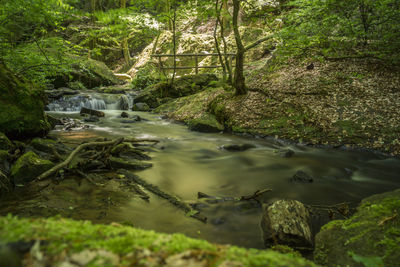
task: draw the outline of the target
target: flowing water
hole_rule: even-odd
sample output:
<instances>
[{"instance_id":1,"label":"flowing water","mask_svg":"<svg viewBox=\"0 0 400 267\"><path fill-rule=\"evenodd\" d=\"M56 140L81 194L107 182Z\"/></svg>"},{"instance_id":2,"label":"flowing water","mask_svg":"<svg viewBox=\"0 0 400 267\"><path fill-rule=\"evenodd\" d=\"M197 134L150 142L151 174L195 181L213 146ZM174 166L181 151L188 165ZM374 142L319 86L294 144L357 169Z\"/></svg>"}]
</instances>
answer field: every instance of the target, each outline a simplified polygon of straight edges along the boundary
<instances>
[{"instance_id":1,"label":"flowing water","mask_svg":"<svg viewBox=\"0 0 400 267\"><path fill-rule=\"evenodd\" d=\"M260 189L271 188L271 192L265 194L264 201L268 202L279 199L295 199L307 204L329 205L346 201L356 205L361 199L374 194L396 189L400 187L400 160L391 158L387 158L370 153L285 145L263 139L253 139L227 134L192 132L182 125L163 120L154 114L128 111L129 115L138 115L147 120L134 123L123 123L120 110L105 110L106 117L95 123L90 123L89 129L66 132L59 130L52 131L50 135L59 138L65 142L74 142L101 137L129 137L157 139L162 142L148 152L152 159L153 167L136 173L142 178L158 186L165 191L176 195L186 201L196 201L198 192L202 192L215 196L237 197L250 194ZM202 214L209 218L206 224L189 217L166 201L150 193L151 201L147 202L135 196L119 193L118 185L111 182L106 188L99 188L84 181L78 182L74 180L63 182L53 188L52 193L41 199L41 204L47 211L51 205L51 199L57 199L49 215L53 215L62 209L71 211L62 214L75 218L89 219L95 222L110 223L110 222L129 223L137 227L170 233L179 232L192 237L202 238L213 242L259 248L263 247L259 223L261 215L261 208L246 208L244 203L236 202L224 202L217 204L211 204L202 209ZM34 210L38 195L27 193L17 201L0 204L0 213L11 212L18 213L18 205L30 203ZM298 170L302 170L314 176L314 183L293 183L289 180ZM255 148L240 152L231 152L219 149L222 144L253 144ZM295 153L291 158L285 158L276 152L282 149L292 149ZM80 118L78 113L49 112L54 115L60 117L66 116Z\"/></svg>"}]
</instances>

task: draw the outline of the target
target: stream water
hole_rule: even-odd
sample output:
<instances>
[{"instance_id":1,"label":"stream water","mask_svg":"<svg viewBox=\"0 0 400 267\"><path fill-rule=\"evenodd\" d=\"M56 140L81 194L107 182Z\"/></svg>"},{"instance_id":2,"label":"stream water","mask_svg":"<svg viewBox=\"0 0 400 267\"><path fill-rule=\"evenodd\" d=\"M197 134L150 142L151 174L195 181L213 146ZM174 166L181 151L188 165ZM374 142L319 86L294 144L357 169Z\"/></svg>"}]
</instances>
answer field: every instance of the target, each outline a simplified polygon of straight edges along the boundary
<instances>
[{"instance_id":1,"label":"stream water","mask_svg":"<svg viewBox=\"0 0 400 267\"><path fill-rule=\"evenodd\" d=\"M280 199L295 199L307 204L329 205L347 201L355 206L361 199L374 194L396 189L400 187L400 160L391 158L386 158L370 153L285 145L263 139L251 139L228 134L210 134L189 131L185 126L163 120L154 114L128 111L129 115L138 115L147 120L134 123L123 123L120 110L104 110L106 116L98 122L89 123L91 128L67 132L59 130L52 131L50 135L66 142L80 143L81 141L102 137L114 138L119 137L129 137L157 139L162 142L148 152L152 159L153 167L136 173L142 178L158 186L164 191L174 194L187 201L195 201L199 191L215 196L228 196L237 197L250 194L260 189L271 188L271 192L265 194L264 201L268 202ZM209 218L206 224L189 217L166 201L152 194L149 202L120 191L117 183L110 182L105 188L97 187L87 182L70 179L54 186L51 192L45 196L32 192L19 195L18 199L6 199L0 206L0 214L9 212L30 216L39 216L33 212L27 213L27 207L34 209L51 210L47 215L61 213L65 216L105 223L115 222L132 224L136 227L169 233L177 232L218 243L231 244L248 247L263 248L260 226L261 208L249 209L239 202L226 202L208 205L202 209L202 214ZM298 170L302 170L314 176L314 183L293 183L289 180ZM240 152L231 152L219 149L222 144L253 144L255 148ZM80 118L78 112L49 112L58 117L68 117ZM290 158L284 158L277 151L289 148L296 153Z\"/></svg>"}]
</instances>

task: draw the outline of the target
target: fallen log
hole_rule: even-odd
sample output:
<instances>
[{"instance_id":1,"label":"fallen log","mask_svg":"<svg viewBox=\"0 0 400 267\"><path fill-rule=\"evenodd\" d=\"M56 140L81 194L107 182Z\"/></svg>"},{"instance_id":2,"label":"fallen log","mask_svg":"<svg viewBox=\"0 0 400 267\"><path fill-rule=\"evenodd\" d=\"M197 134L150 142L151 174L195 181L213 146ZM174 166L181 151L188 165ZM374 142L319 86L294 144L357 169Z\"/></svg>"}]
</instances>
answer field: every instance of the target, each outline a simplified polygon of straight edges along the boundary
<instances>
[{"instance_id":1,"label":"fallen log","mask_svg":"<svg viewBox=\"0 0 400 267\"><path fill-rule=\"evenodd\" d=\"M186 213L186 215L192 217L201 221L205 223L207 221L207 217L204 216L199 213L199 211L193 209L187 204L175 196L169 194L161 190L161 189L154 185L149 183L137 176L126 170L122 169L121 168L118 172L118 173L123 175L128 179L142 186L149 191L167 200L172 204Z\"/></svg>"},{"instance_id":2,"label":"fallen log","mask_svg":"<svg viewBox=\"0 0 400 267\"><path fill-rule=\"evenodd\" d=\"M54 174L61 169L67 167L75 156L82 150L87 148L90 147L99 147L114 146L119 144L119 143L123 142L124 138L120 138L115 140L110 141L98 142L93 142L85 143L80 145L73 151L71 153L67 158L66 160L58 164L52 168L38 176L37 179L39 181L49 177L50 176Z\"/></svg>"}]
</instances>

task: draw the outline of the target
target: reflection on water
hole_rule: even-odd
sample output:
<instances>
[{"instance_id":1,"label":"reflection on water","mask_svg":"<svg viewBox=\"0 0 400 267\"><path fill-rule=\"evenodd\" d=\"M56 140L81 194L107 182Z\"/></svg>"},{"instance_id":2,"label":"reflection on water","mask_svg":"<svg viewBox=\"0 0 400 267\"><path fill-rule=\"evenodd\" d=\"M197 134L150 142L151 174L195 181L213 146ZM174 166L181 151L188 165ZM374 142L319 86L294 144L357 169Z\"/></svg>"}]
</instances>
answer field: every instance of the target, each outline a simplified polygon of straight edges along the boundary
<instances>
[{"instance_id":1,"label":"reflection on water","mask_svg":"<svg viewBox=\"0 0 400 267\"><path fill-rule=\"evenodd\" d=\"M396 159L385 159L373 154L357 152L347 152L338 150L291 146L284 147L266 140L244 138L226 134L207 134L190 131L184 126L159 119L157 115L137 112L127 112L141 116L147 121L132 123L122 123L123 119L119 118L121 111L106 110L106 117L95 123L91 123L91 128L72 132L53 131L51 135L70 141L78 141L103 137L113 138L122 136L129 137L158 139L162 142L148 154L152 157L153 168L137 173L144 179L157 185L165 191L174 194L187 201L195 201L199 191L216 196L232 196L236 197L250 194L259 189L269 188L273 190L264 197L266 202L284 198L296 199L308 204L333 204L346 201L356 204L363 198L373 194L400 188L400 161ZM128 222L134 226L164 232L181 232L193 237L203 238L215 242L263 248L259 226L261 209L247 209L242 203L228 202L206 206L201 212L208 217L209 222L205 224L188 217L167 202L152 194L149 203L121 189L111 181L105 188L96 188L84 181L69 180L54 186L47 196L48 200L43 200L51 216L62 209L70 210L69 215L74 218L89 219L98 222ZM31 193L20 199L10 209L10 203L3 203L0 208L0 212L12 211L17 214L21 203L34 203L33 198L38 197ZM312 184L291 183L290 179L299 169L307 172L315 178ZM221 145L251 143L255 148L242 152L230 152L218 149ZM283 158L276 151L285 148L290 148L296 153L290 158ZM52 113L56 116L65 116L65 114ZM79 118L79 114L67 114Z\"/></svg>"}]
</instances>

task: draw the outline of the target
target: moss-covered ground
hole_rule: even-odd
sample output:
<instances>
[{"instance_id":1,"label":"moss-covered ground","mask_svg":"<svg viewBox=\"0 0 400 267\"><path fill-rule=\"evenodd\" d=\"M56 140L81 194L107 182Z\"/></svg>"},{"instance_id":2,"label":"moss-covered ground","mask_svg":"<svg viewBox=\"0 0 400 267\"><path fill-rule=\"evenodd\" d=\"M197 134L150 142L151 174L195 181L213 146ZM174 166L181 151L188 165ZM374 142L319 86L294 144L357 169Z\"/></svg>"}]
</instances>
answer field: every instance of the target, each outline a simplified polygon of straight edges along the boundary
<instances>
[{"instance_id":1,"label":"moss-covered ground","mask_svg":"<svg viewBox=\"0 0 400 267\"><path fill-rule=\"evenodd\" d=\"M400 70L386 67L375 62L355 60L349 60L342 62L314 62L314 68L308 71L306 67L311 62L295 61L285 67L277 63L271 63L266 58L247 65L246 74L249 91L246 95L234 96L233 90L215 89L209 89L191 96L178 99L163 105L156 110L167 115L176 120L183 121L187 123L192 119L207 117L206 113L214 115L219 123L223 125L226 131L264 136L269 136L312 145L344 146L348 148L360 148L380 151L395 156L400 155L400 87Z\"/></svg>"},{"instance_id":2,"label":"moss-covered ground","mask_svg":"<svg viewBox=\"0 0 400 267\"><path fill-rule=\"evenodd\" d=\"M170 235L157 233L152 231L138 229L114 223L107 225L92 224L88 221L77 221L58 217L45 219L24 219L9 215L0 219L0 239L4 243L23 241L41 240L40 250L43 256L42 262L53 265L57 263L69 262L76 258L79 253L93 253L97 256L87 264L91 266L104 266L106 262L110 266L114 265L127 266L182 266L186 265L193 266L316 266L312 263L291 252L284 254L271 250L246 249L233 246L226 246L212 244L205 241L188 238L181 234ZM33 248L24 259L35 260Z\"/></svg>"}]
</instances>

